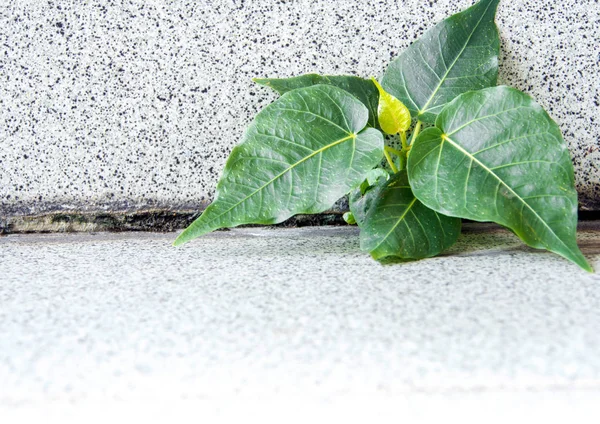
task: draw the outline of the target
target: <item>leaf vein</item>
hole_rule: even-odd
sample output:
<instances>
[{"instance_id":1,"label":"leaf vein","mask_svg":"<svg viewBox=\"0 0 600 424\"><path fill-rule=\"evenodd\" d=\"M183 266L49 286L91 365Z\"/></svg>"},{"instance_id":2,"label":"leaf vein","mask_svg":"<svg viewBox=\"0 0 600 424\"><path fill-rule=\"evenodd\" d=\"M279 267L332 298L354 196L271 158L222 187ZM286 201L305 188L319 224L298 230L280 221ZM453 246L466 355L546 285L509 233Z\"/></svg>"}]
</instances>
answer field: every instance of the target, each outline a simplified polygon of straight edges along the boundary
<instances>
[{"instance_id":1,"label":"leaf vein","mask_svg":"<svg viewBox=\"0 0 600 424\"><path fill-rule=\"evenodd\" d=\"M353 133L352 135L343 138L329 144L317 150L291 165L283 171L268 181L225 211L204 223L206 225L218 219L253 196L258 193L262 194L262 190L267 186L287 173L302 163L319 154L326 150L342 143L354 137Z\"/></svg>"},{"instance_id":2,"label":"leaf vein","mask_svg":"<svg viewBox=\"0 0 600 424\"><path fill-rule=\"evenodd\" d=\"M316 117L326 122L327 122L343 131L345 133L349 135L353 134L348 130L343 128L339 125L332 121L322 116L309 111L299 109L287 108L279 108L278 110L294 112L302 113L311 115Z\"/></svg>"},{"instance_id":3,"label":"leaf vein","mask_svg":"<svg viewBox=\"0 0 600 424\"><path fill-rule=\"evenodd\" d=\"M469 35L463 47L447 70L443 77L440 81L437 87L431 95L426 103L423 107L419 112L420 115L428 111L427 107L428 107L431 102L439 89L459 59L466 49L473 35L478 28L480 24L485 16L489 8L492 3L490 3L483 12L481 17Z\"/></svg>"},{"instance_id":4,"label":"leaf vein","mask_svg":"<svg viewBox=\"0 0 600 424\"><path fill-rule=\"evenodd\" d=\"M414 205L417 200L415 197L407 207L406 209L398 219L397 221L388 232L382 239L372 250L373 251L375 250L384 243L387 239L398 226L401 222L403 222L405 217ZM413 239L413 244L414 242L414 237ZM411 236L412 238L412 233Z\"/></svg>"},{"instance_id":5,"label":"leaf vein","mask_svg":"<svg viewBox=\"0 0 600 424\"><path fill-rule=\"evenodd\" d=\"M537 220L542 223L555 238L565 247L572 252L572 249L568 246L565 243L554 231L542 218L532 206L530 205L521 197L505 182L495 173L483 163L476 158L470 153L457 143L455 142L447 136L443 139L448 141L452 146L464 154L468 156L473 158L477 165L481 167L490 175L494 177L515 196L515 198L521 201L522 205L521 211L520 215L523 216L522 212L525 207L530 210Z\"/></svg>"}]
</instances>

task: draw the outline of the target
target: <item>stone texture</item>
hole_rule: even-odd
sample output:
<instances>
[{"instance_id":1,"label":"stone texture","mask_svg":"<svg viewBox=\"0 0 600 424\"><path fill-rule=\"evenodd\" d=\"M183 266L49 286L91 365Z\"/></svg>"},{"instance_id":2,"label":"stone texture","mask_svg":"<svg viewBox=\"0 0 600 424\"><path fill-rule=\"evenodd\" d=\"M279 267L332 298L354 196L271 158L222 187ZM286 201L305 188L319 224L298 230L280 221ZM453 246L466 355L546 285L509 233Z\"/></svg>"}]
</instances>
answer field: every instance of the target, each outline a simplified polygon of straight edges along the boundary
<instances>
[{"instance_id":1,"label":"stone texture","mask_svg":"<svg viewBox=\"0 0 600 424\"><path fill-rule=\"evenodd\" d=\"M439 423L446 412L461 416L481 412L488 422L515 416L515 420L563 417L581 422L597 418L600 377L600 275L586 273L556 255L524 247L513 234L493 226L467 225L459 243L443 256L427 260L382 266L360 251L355 228L243 229L213 233L178 249L170 246L175 234L12 235L0 238L0 415L4 417L45 416L105 416L115 414L119 420L169 414L197 413L204 418L219 413L237 418L276 413L287 416L302 404L298 413L348 416L381 413L381 417L434 415ZM578 234L581 248L596 269L600 269L600 226L587 223Z\"/></svg>"},{"instance_id":2,"label":"stone texture","mask_svg":"<svg viewBox=\"0 0 600 424\"><path fill-rule=\"evenodd\" d=\"M203 208L210 199L224 161L253 115L276 97L269 90L254 85L249 79L256 76L281 77L306 73L380 75L389 61L437 21L472 4L472 0L400 1L395 0L334 2L321 0L279 1L116 1L109 2L77 1L3 2L0 11L0 215L31 214L53 211L127 211L156 208L178 210ZM598 1L513 0L501 2L497 21L502 35L501 80L533 95L560 124L573 155L582 207L600 210L600 164L598 109L600 102L600 15Z\"/></svg>"}]
</instances>

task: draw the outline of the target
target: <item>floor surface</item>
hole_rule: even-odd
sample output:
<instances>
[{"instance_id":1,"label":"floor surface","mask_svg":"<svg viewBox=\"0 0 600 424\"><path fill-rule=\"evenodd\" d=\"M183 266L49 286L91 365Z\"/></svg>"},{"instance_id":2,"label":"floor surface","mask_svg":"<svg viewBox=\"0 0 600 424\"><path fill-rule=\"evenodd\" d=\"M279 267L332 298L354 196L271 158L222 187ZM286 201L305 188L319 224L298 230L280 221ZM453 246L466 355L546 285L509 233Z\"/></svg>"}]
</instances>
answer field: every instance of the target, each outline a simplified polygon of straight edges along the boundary
<instances>
[{"instance_id":1,"label":"floor surface","mask_svg":"<svg viewBox=\"0 0 600 424\"><path fill-rule=\"evenodd\" d=\"M16 420L30 418L80 419L148 416L149 420L192 413L202 417L243 419L249 415L293 417L370 418L442 419L449 414L482 413L489 422L504 422L514 417L561 418L583 422L600 410L600 274L589 274L554 254L525 247L513 234L494 226L469 224L455 247L440 257L420 261L381 265L360 251L355 227L331 227L288 229L249 228L213 233L177 249L171 246L175 234L125 233L18 235L0 237L0 415ZM579 232L579 244L592 265L600 272L600 224L588 221Z\"/></svg>"}]
</instances>

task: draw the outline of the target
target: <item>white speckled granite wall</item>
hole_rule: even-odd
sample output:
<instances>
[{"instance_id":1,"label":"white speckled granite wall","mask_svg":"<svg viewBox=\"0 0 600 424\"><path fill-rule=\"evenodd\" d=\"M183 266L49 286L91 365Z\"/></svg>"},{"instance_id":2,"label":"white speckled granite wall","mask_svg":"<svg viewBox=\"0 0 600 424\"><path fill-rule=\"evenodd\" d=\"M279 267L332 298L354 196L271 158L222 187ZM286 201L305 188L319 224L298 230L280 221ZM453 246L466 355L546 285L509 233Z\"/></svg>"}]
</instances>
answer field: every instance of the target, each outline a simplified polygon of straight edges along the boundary
<instances>
[{"instance_id":1,"label":"white speckled granite wall","mask_svg":"<svg viewBox=\"0 0 600 424\"><path fill-rule=\"evenodd\" d=\"M0 7L0 215L33 214L56 210L131 210L157 207L175 210L202 207L210 199L223 163L253 115L276 97L266 89L254 85L250 79L255 76L284 77L313 71L328 74L381 75L387 63L434 23L470 5L473 0L390 0L210 1L141 0L3 1ZM600 210L600 5L597 0L505 0L500 5L498 19L502 40L501 80L533 95L560 124L572 152L582 208Z\"/></svg>"}]
</instances>

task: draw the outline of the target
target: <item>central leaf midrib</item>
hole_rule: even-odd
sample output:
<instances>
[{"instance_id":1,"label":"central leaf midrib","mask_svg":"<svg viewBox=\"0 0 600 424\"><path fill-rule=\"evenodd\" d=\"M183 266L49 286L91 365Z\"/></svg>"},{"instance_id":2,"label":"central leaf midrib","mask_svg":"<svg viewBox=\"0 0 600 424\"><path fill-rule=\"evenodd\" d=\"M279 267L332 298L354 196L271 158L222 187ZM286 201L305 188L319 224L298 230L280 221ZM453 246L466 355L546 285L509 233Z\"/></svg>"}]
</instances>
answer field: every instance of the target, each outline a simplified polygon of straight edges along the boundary
<instances>
[{"instance_id":1,"label":"central leaf midrib","mask_svg":"<svg viewBox=\"0 0 600 424\"><path fill-rule=\"evenodd\" d=\"M283 171L265 183L250 194L235 204L225 211L203 224L207 225L224 215L247 200L284 175L289 172L302 163L330 148L331 148L344 142L351 139L356 138L356 134L352 133L346 137L335 141L319 149L314 151L310 154L291 165Z\"/></svg>"},{"instance_id":2,"label":"central leaf midrib","mask_svg":"<svg viewBox=\"0 0 600 424\"><path fill-rule=\"evenodd\" d=\"M408 213L417 201L417 200L416 196L408 205L406 209L403 213L398 219L397 221L390 230L376 246L372 249L371 250L373 251L380 247L388 238L392 233L404 219Z\"/></svg>"},{"instance_id":3,"label":"central leaf midrib","mask_svg":"<svg viewBox=\"0 0 600 424\"><path fill-rule=\"evenodd\" d=\"M277 110L295 112L299 113L308 114L314 116L338 128L344 132L347 132L347 129L344 128L334 122L333 121L326 118L313 112L307 110L288 108L284 108L282 107ZM336 106L338 106L339 107L340 106L336 104Z\"/></svg>"},{"instance_id":4,"label":"central leaf midrib","mask_svg":"<svg viewBox=\"0 0 600 424\"><path fill-rule=\"evenodd\" d=\"M563 241L532 207L519 195L501 178L488 167L457 143L444 134L441 136L442 144L446 141L450 143L454 147L475 162L487 172L495 178L505 187L521 202L532 212L535 216L550 232L569 252L572 252L571 248L564 243Z\"/></svg>"},{"instance_id":5,"label":"central leaf midrib","mask_svg":"<svg viewBox=\"0 0 600 424\"><path fill-rule=\"evenodd\" d=\"M491 1L484 11L481 17L475 26L473 30L467 39L463 47L453 62L447 70L435 89L430 96L426 103L421 110L418 110L418 114L422 115L428 111L427 108L439 90L449 74L457 62L464 52L468 45L473 35L478 28L483 19L492 3ZM462 77L466 77L469 75L465 75Z\"/></svg>"}]
</instances>

